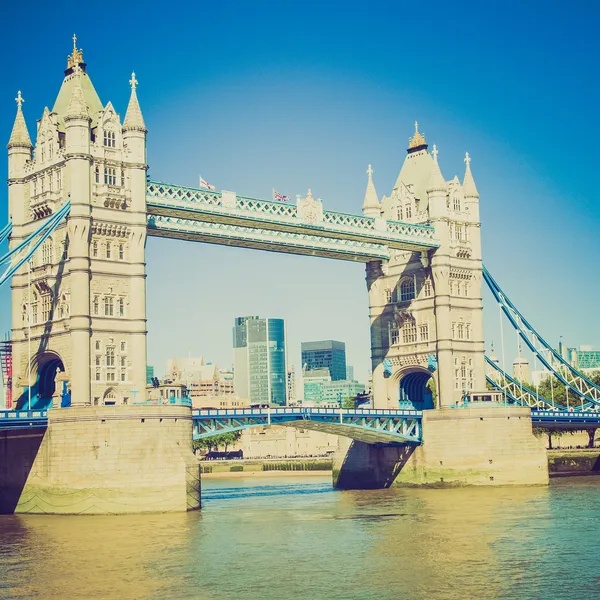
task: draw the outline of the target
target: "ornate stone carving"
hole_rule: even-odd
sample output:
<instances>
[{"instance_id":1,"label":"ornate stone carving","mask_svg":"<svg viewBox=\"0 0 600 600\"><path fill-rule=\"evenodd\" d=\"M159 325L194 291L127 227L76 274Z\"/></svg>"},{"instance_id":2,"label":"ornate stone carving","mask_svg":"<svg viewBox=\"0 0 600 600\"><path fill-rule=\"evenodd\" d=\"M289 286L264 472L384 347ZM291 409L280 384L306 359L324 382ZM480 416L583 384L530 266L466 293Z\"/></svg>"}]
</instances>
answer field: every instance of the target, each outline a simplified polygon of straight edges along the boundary
<instances>
[{"instance_id":1,"label":"ornate stone carving","mask_svg":"<svg viewBox=\"0 0 600 600\"><path fill-rule=\"evenodd\" d=\"M299 198L297 202L297 210L298 218L308 223L320 223L323 219L323 205L321 200L313 198L311 190L309 188L306 198Z\"/></svg>"}]
</instances>

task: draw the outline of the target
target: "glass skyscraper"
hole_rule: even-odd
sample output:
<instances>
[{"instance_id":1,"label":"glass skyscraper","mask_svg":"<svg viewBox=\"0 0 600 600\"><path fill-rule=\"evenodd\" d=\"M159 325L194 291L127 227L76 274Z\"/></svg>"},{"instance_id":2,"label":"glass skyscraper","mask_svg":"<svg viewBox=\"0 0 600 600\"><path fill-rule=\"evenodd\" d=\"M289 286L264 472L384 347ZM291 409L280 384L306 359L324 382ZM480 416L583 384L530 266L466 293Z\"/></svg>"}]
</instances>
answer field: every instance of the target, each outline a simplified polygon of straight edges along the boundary
<instances>
[{"instance_id":1,"label":"glass skyscraper","mask_svg":"<svg viewBox=\"0 0 600 600\"><path fill-rule=\"evenodd\" d=\"M346 380L346 358L345 343L331 340L324 341L302 342L301 347L302 365L304 371L313 371L323 369L327 369L332 381Z\"/></svg>"},{"instance_id":2,"label":"glass skyscraper","mask_svg":"<svg viewBox=\"0 0 600 600\"><path fill-rule=\"evenodd\" d=\"M234 388L237 395L243 398L248 398L251 404L275 404L283 406L287 404L286 399L287 378L285 348L285 328L283 319L267 319L256 316L235 318L233 332L234 360Z\"/></svg>"}]
</instances>

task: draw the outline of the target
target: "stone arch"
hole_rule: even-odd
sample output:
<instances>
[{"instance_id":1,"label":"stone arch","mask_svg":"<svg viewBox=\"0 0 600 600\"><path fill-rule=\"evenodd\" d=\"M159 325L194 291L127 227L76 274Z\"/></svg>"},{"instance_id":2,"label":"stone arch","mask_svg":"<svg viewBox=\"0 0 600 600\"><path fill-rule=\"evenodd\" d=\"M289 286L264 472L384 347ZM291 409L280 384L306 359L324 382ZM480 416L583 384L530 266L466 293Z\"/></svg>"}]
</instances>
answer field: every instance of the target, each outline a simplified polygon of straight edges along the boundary
<instances>
[{"instance_id":1,"label":"stone arch","mask_svg":"<svg viewBox=\"0 0 600 600\"><path fill-rule=\"evenodd\" d=\"M423 366L415 365L402 368L395 373L388 381L388 397L395 398L401 408L406 408L418 410L425 410L434 408L434 401L431 391L427 386L428 382L433 376L432 372Z\"/></svg>"},{"instance_id":2,"label":"stone arch","mask_svg":"<svg viewBox=\"0 0 600 600\"><path fill-rule=\"evenodd\" d=\"M32 358L30 366L31 372L30 378L26 378L26 383L23 393L19 399L17 405L18 409L25 409L31 406L31 409L42 410L49 408L56 405L60 406L63 405L68 395L65 389L57 389L57 386L61 385L65 387L62 381L57 381L57 375L66 371L63 360L59 354L54 351L48 350L35 354ZM29 390L27 384L31 380L31 404ZM59 401L53 403L53 399Z\"/></svg>"},{"instance_id":3,"label":"stone arch","mask_svg":"<svg viewBox=\"0 0 600 600\"><path fill-rule=\"evenodd\" d=\"M121 403L120 395L115 387L110 387L105 390L102 399L102 405L116 405Z\"/></svg>"}]
</instances>

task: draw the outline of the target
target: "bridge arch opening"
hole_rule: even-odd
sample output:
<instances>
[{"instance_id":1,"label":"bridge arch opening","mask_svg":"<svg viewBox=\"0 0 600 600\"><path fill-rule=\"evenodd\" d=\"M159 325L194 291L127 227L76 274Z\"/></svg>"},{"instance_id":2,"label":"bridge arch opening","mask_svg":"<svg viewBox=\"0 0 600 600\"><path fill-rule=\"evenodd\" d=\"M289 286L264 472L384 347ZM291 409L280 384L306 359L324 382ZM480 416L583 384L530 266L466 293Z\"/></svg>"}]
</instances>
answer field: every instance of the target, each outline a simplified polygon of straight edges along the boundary
<instances>
[{"instance_id":1,"label":"bridge arch opening","mask_svg":"<svg viewBox=\"0 0 600 600\"><path fill-rule=\"evenodd\" d=\"M52 406L53 398L55 395L57 385L63 385L55 380L60 372L65 372L64 364L60 355L53 351L45 351L33 357L31 363L31 409L40 410L44 410ZM18 409L27 409L29 405L29 390L27 385L17 404ZM65 390L59 390L59 406L65 398Z\"/></svg>"},{"instance_id":2,"label":"bridge arch opening","mask_svg":"<svg viewBox=\"0 0 600 600\"><path fill-rule=\"evenodd\" d=\"M434 409L434 400L432 391L428 384L432 378L432 374L429 370L419 367L415 367L404 371L399 378L398 383L398 398L400 407L418 410Z\"/></svg>"}]
</instances>

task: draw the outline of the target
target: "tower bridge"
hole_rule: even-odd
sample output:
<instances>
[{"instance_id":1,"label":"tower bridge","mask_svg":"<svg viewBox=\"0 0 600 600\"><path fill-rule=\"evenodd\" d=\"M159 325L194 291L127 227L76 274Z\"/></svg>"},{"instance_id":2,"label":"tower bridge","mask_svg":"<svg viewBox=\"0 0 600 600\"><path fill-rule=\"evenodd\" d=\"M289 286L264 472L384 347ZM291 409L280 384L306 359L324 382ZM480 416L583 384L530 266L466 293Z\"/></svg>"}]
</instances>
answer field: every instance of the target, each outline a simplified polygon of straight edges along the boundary
<instances>
[{"instance_id":1,"label":"tower bridge","mask_svg":"<svg viewBox=\"0 0 600 600\"><path fill-rule=\"evenodd\" d=\"M531 435L531 407L540 408L540 397L519 393L501 377L489 377L487 383L499 389L509 407L456 410L467 395L487 394L481 288L484 278L517 328L541 356L544 347L533 330L482 267L478 193L467 153L463 179L443 177L435 144L431 151L417 123L397 180L387 195L378 196L370 165L361 215L329 211L310 191L293 204L254 199L233 192L191 188L147 179L146 132L135 74L130 79L130 98L123 121L110 101L103 103L95 90L76 40L53 108L44 108L33 144L25 120L21 92L17 96L17 113L8 144L8 224L0 233L9 237L10 250L1 260L6 266L0 282L12 280L12 396L17 413L0 413L0 434L8 445L16 421L53 432L34 439L47 450L31 452L27 482L20 482L35 499L14 506L44 511L49 493L58 483L70 487L82 472L94 482L100 469L105 479L92 485L85 510L107 505L101 499L107 479L124 494L115 501L120 510L147 509L147 505L192 508L199 503L198 470L191 455L191 437L272 422L338 432L357 442L345 455L343 464L357 474L356 464L371 465L381 444L411 446L412 474L425 483L454 474L468 482L476 464L476 482L547 482L547 470ZM293 411L244 415L191 415L189 407L146 407L146 236L172 238L365 263L370 323L374 413ZM149 449L146 453L170 483L154 485L146 497L137 486L140 439ZM591 405L600 404L599 395L577 373L557 371ZM518 479L511 473L512 461L526 446L531 454L531 464ZM497 457L492 446L495 432L503 432L515 447ZM405 454L391 454L389 464L409 460ZM435 380L436 409L426 383ZM486 465L496 462L494 476ZM546 362L552 367L558 359L549 357ZM172 492L179 500L165 500ZM353 453L364 453L353 463ZM440 466L449 459L453 467Z\"/></svg>"}]
</instances>

